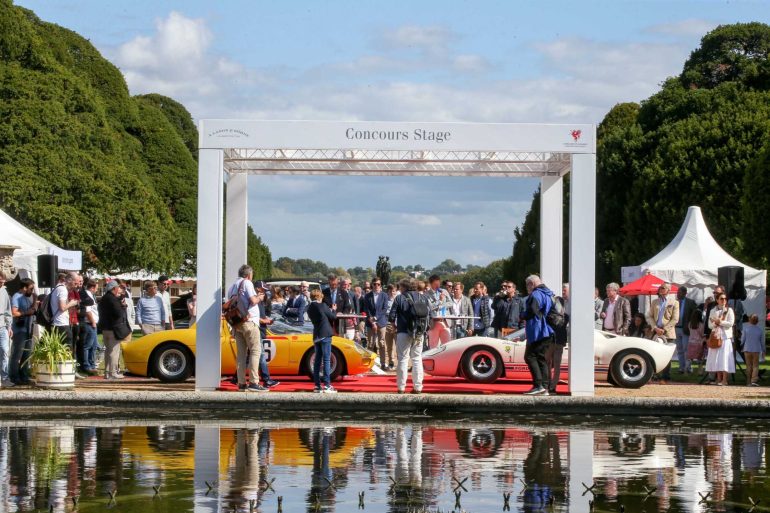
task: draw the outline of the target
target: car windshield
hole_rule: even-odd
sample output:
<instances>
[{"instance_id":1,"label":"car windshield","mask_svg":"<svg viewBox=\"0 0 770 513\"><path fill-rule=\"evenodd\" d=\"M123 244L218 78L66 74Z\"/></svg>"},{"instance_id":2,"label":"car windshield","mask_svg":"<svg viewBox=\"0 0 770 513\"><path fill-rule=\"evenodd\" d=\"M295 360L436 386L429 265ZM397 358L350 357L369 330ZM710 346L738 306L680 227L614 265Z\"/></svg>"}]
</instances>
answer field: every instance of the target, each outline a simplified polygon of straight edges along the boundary
<instances>
[{"instance_id":1,"label":"car windshield","mask_svg":"<svg viewBox=\"0 0 770 513\"><path fill-rule=\"evenodd\" d=\"M312 323L306 322L302 324L290 323L286 321L286 319L280 316L273 316L272 318L274 322L269 327L270 332L277 335L288 334L297 334L312 333L313 329Z\"/></svg>"},{"instance_id":2,"label":"car windshield","mask_svg":"<svg viewBox=\"0 0 770 513\"><path fill-rule=\"evenodd\" d=\"M512 341L526 341L526 334L525 329L522 328L506 335L502 338L505 340Z\"/></svg>"}]
</instances>

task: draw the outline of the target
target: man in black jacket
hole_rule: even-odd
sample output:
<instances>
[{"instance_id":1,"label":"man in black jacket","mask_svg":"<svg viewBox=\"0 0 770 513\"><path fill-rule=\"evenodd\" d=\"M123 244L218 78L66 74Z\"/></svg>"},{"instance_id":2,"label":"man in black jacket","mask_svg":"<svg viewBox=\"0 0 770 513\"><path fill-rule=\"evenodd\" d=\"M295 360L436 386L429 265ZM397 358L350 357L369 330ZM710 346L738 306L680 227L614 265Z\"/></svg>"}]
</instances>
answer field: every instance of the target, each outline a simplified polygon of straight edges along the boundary
<instances>
[{"instance_id":1,"label":"man in black jacket","mask_svg":"<svg viewBox=\"0 0 770 513\"><path fill-rule=\"evenodd\" d=\"M492 322L492 326L495 331L495 337L500 338L504 336L503 331L514 330L518 329L520 325L520 318L523 311L523 307L521 299L516 294L516 284L507 280L502 283L502 291L495 296L492 305L492 309L494 313L494 318Z\"/></svg>"}]
</instances>

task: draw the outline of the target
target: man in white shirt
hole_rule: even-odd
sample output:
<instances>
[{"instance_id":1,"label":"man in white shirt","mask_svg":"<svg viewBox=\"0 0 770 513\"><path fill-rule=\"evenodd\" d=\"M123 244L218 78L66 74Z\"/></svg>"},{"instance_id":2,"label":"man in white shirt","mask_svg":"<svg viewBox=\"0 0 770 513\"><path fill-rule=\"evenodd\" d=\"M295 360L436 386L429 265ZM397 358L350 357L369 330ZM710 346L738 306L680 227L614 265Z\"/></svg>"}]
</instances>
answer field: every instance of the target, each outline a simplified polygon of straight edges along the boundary
<instances>
[{"instance_id":1,"label":"man in white shirt","mask_svg":"<svg viewBox=\"0 0 770 513\"><path fill-rule=\"evenodd\" d=\"M174 326L170 298L170 294L168 290L169 286L169 280L167 276L161 275L158 279L159 294L163 300L164 312L164 328L167 330L174 329Z\"/></svg>"},{"instance_id":2,"label":"man in white shirt","mask_svg":"<svg viewBox=\"0 0 770 513\"><path fill-rule=\"evenodd\" d=\"M58 331L64 334L66 338L65 342L75 355L73 335L70 323L69 309L79 307L79 301L75 299L69 300L69 292L77 287L79 275L73 271L68 273L59 273L57 281L57 285L51 292L50 308L53 315L53 329Z\"/></svg>"},{"instance_id":3,"label":"man in white shirt","mask_svg":"<svg viewBox=\"0 0 770 513\"><path fill-rule=\"evenodd\" d=\"M260 385L259 368L262 348L259 324L260 317L259 299L252 280L253 276L253 269L248 265L242 265L238 273L239 278L228 288L227 299L238 296L238 306L242 316L248 316L246 320L233 328L234 337L236 341L237 360L237 378L239 390L250 392L260 392L270 390ZM250 374L250 385L246 381L245 372L248 366Z\"/></svg>"}]
</instances>

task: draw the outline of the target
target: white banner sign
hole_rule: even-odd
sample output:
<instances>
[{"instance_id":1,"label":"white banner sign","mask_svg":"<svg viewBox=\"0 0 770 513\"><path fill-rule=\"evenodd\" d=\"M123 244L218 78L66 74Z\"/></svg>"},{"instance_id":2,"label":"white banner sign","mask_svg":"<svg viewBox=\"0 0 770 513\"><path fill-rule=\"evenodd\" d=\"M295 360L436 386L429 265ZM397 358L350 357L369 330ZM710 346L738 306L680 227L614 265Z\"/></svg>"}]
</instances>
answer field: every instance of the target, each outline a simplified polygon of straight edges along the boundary
<instances>
[{"instance_id":1,"label":"white banner sign","mask_svg":"<svg viewBox=\"0 0 770 513\"><path fill-rule=\"evenodd\" d=\"M595 153L595 125L587 124L556 125L550 124L515 124L385 122L292 121L215 120L200 120L199 125L199 148L204 149L335 149L457 151L506 151L572 153Z\"/></svg>"}]
</instances>

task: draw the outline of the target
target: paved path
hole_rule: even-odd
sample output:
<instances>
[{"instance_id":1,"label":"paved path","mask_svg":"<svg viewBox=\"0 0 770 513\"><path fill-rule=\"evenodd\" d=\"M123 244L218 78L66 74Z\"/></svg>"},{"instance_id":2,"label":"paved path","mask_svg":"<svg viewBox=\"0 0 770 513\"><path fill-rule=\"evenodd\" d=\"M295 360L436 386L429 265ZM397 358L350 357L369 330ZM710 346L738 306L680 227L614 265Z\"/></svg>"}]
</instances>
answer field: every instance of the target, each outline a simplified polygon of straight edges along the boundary
<instances>
[{"instance_id":1,"label":"paved path","mask_svg":"<svg viewBox=\"0 0 770 513\"><path fill-rule=\"evenodd\" d=\"M597 385L595 398L562 396L534 397L508 394L481 395L477 394L446 394L398 395L394 393L344 393L329 395L300 392L289 393L195 392L192 381L179 384L162 384L157 381L143 378L130 378L119 382L109 382L93 379L78 381L75 391L46 391L24 387L0 390L0 411L39 409L48 413L73 411L78 405L77 411L146 411L155 409L169 413L196 410L231 412L235 409L239 411L300 412L337 412L356 413L391 412L412 415L442 415L461 412L465 414L537 413L644 415L760 417L770 419L770 388L764 387L650 384L638 390L620 389L604 385Z\"/></svg>"}]
</instances>

